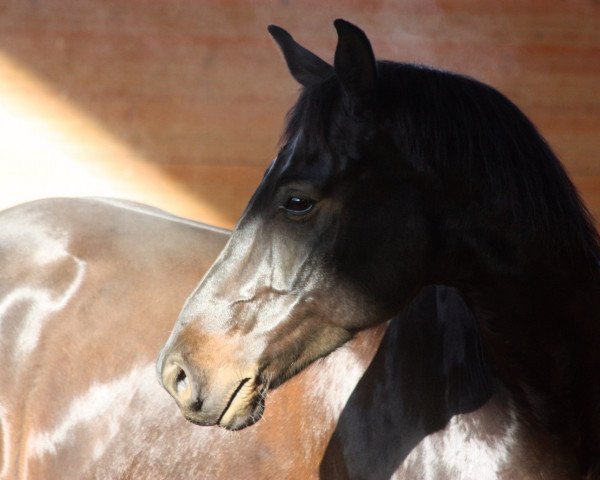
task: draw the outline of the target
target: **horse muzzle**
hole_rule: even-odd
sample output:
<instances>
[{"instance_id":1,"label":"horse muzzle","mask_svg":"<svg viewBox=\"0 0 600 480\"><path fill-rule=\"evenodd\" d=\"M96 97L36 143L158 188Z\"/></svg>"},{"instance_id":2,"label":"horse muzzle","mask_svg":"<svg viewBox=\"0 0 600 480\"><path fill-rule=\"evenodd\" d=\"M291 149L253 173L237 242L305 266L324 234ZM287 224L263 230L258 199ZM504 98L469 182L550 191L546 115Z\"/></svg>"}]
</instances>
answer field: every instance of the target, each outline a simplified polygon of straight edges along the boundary
<instances>
[{"instance_id":1,"label":"horse muzzle","mask_svg":"<svg viewBox=\"0 0 600 480\"><path fill-rule=\"evenodd\" d=\"M160 383L175 400L185 418L195 424L205 426L217 425L230 430L238 430L254 423L261 418L264 408L264 398L266 391L254 370L225 362L221 365L214 365L210 368L197 368L198 362L187 361L184 355L175 348L166 352L162 352L157 365L157 371Z\"/></svg>"}]
</instances>

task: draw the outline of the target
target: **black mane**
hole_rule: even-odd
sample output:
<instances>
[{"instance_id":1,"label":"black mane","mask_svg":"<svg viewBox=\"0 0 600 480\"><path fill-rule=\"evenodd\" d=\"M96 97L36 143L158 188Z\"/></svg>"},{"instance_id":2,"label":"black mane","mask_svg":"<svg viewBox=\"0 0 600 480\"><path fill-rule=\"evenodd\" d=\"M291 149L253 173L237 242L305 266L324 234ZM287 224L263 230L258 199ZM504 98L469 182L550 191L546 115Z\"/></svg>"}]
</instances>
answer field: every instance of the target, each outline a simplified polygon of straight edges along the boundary
<instances>
[{"instance_id":1,"label":"black mane","mask_svg":"<svg viewBox=\"0 0 600 480\"><path fill-rule=\"evenodd\" d=\"M432 176L457 199L457 208L471 208L474 203L491 217L496 228L509 229L519 236L517 243L529 246L523 257L544 259L545 263L554 265L557 273L564 273L575 268L579 277L587 270L586 278L595 273L600 251L600 241L591 217L558 159L530 121L512 102L494 88L467 77L422 66L383 61L378 61L377 83L373 112L378 127L390 135L397 151L399 160L418 172ZM331 132L343 110L342 91L336 77L332 75L321 83L305 87L288 115L286 128L282 141L287 142L301 130L306 141L313 143L316 151L332 151L333 143Z\"/></svg>"}]
</instances>

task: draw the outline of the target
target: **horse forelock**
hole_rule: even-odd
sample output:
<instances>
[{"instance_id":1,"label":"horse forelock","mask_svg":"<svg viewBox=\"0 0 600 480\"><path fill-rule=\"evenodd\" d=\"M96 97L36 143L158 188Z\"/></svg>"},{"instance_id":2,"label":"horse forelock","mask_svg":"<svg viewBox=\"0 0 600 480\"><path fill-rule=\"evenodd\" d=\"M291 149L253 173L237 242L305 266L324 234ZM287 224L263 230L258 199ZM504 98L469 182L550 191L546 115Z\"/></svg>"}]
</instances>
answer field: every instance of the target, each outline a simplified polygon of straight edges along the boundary
<instances>
[{"instance_id":1,"label":"horse forelock","mask_svg":"<svg viewBox=\"0 0 600 480\"><path fill-rule=\"evenodd\" d=\"M286 119L286 124L279 144L284 145L296 137L301 130L306 139L312 141L319 150L325 150L329 148L328 141L329 130L331 125L331 117L339 103L341 93L338 81L333 77L318 84L303 88L295 104L288 112Z\"/></svg>"}]
</instances>

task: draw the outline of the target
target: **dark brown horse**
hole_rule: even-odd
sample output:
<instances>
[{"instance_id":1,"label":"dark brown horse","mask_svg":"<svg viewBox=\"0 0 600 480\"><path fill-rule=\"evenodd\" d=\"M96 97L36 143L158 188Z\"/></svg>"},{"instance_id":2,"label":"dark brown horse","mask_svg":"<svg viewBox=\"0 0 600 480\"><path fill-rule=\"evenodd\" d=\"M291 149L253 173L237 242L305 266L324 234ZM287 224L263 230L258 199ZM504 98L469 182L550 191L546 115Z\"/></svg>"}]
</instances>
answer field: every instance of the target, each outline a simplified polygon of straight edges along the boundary
<instances>
[{"instance_id":1,"label":"dark brown horse","mask_svg":"<svg viewBox=\"0 0 600 480\"><path fill-rule=\"evenodd\" d=\"M519 422L508 396L500 389L491 397L490 375L483 360L476 324L455 290L441 287L425 289L387 331L385 324L361 332L345 346L311 366L271 393L265 418L255 426L233 433L217 427L199 428L185 421L155 379L154 358L187 293L225 245L228 233L134 204L107 200L50 200L28 204L0 213L0 357L3 367L0 377L0 479L104 479L391 478L455 478L515 478L514 469L536 476L538 472L552 473L544 478L568 478L551 441L541 442L537 434Z\"/></svg>"},{"instance_id":2,"label":"dark brown horse","mask_svg":"<svg viewBox=\"0 0 600 480\"><path fill-rule=\"evenodd\" d=\"M337 19L338 42L333 67L296 43L286 30L273 26L269 29L282 50L292 75L304 88L290 113L280 152L263 179L227 245L186 304L158 362L159 377L188 420L201 425L219 425L234 431L252 424L263 414L265 393L347 342L356 332L382 322L406 308L423 286L440 282L457 288L475 315L493 376L506 389L509 401L501 411L514 418L516 427L531 426L538 451L542 445L552 451L562 478L600 476L600 403L599 242L594 226L558 160L527 118L499 92L472 79L419 66L376 61L366 34L352 24ZM511 478L525 475L522 464L515 461ZM466 435L479 431L475 426L462 427ZM348 462L358 461L356 455L349 455Z\"/></svg>"}]
</instances>

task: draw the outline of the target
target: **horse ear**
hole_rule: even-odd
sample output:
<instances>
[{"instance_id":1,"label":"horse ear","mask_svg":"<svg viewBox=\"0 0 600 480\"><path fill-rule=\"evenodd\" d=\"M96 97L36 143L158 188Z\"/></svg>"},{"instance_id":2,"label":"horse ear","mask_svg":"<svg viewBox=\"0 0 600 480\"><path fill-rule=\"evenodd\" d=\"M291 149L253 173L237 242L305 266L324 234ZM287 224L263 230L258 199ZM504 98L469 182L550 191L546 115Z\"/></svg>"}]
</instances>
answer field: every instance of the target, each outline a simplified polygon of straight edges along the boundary
<instances>
[{"instance_id":1,"label":"horse ear","mask_svg":"<svg viewBox=\"0 0 600 480\"><path fill-rule=\"evenodd\" d=\"M268 30L279 46L283 54L289 69L294 79L304 86L312 85L320 82L333 74L333 67L314 54L297 43L287 31L275 25L269 25Z\"/></svg>"},{"instance_id":2,"label":"horse ear","mask_svg":"<svg viewBox=\"0 0 600 480\"><path fill-rule=\"evenodd\" d=\"M336 19L334 25L338 34L338 42L335 54L334 67L337 76L350 101L351 106L362 108L369 99L375 88L377 72L376 62L371 45L365 33L358 27L342 19Z\"/></svg>"}]
</instances>

